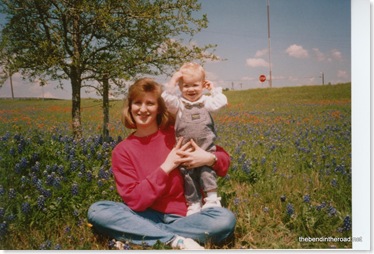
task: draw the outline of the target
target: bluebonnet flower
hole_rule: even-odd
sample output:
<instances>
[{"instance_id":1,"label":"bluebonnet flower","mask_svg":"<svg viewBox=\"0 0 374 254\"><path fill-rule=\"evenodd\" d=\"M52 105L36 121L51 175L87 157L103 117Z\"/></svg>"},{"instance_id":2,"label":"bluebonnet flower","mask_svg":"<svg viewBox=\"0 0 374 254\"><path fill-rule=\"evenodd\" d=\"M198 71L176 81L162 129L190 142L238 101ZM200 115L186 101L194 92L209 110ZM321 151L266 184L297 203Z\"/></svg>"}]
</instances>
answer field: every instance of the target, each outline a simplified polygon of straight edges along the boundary
<instances>
[{"instance_id":1,"label":"bluebonnet flower","mask_svg":"<svg viewBox=\"0 0 374 254\"><path fill-rule=\"evenodd\" d=\"M334 187L335 187L339 184L337 184L337 180L335 178L331 181L331 185Z\"/></svg>"},{"instance_id":2,"label":"bluebonnet flower","mask_svg":"<svg viewBox=\"0 0 374 254\"><path fill-rule=\"evenodd\" d=\"M0 208L0 218L4 217L5 213L5 208L1 207Z\"/></svg>"},{"instance_id":3,"label":"bluebonnet flower","mask_svg":"<svg viewBox=\"0 0 374 254\"><path fill-rule=\"evenodd\" d=\"M110 149L110 147L109 143L105 142L104 142L102 146L102 150L104 150L105 151Z\"/></svg>"},{"instance_id":4,"label":"bluebonnet flower","mask_svg":"<svg viewBox=\"0 0 374 254\"><path fill-rule=\"evenodd\" d=\"M28 180L26 176L22 176L21 178L21 182L22 186L25 186L26 183L28 183Z\"/></svg>"},{"instance_id":5,"label":"bluebonnet flower","mask_svg":"<svg viewBox=\"0 0 374 254\"><path fill-rule=\"evenodd\" d=\"M76 171L78 169L79 163L78 161L74 160L72 162L71 160L70 170L72 171Z\"/></svg>"},{"instance_id":6,"label":"bluebonnet flower","mask_svg":"<svg viewBox=\"0 0 374 254\"><path fill-rule=\"evenodd\" d=\"M72 195L75 196L79 194L79 187L77 183L73 183L71 189Z\"/></svg>"},{"instance_id":7,"label":"bluebonnet flower","mask_svg":"<svg viewBox=\"0 0 374 254\"><path fill-rule=\"evenodd\" d=\"M100 161L101 160L102 160L103 157L102 154L103 153L97 152L96 157L98 158L96 159Z\"/></svg>"},{"instance_id":8,"label":"bluebonnet flower","mask_svg":"<svg viewBox=\"0 0 374 254\"><path fill-rule=\"evenodd\" d=\"M262 157L261 162L261 164L265 164L266 160L266 158L264 157Z\"/></svg>"},{"instance_id":9,"label":"bluebonnet flower","mask_svg":"<svg viewBox=\"0 0 374 254\"><path fill-rule=\"evenodd\" d=\"M246 155L247 154L243 153L239 156L238 161L239 165L240 164L244 162L246 157Z\"/></svg>"},{"instance_id":10,"label":"bluebonnet flower","mask_svg":"<svg viewBox=\"0 0 374 254\"><path fill-rule=\"evenodd\" d=\"M17 217L12 213L10 214L6 217L7 222L8 221L12 221Z\"/></svg>"},{"instance_id":11,"label":"bluebonnet flower","mask_svg":"<svg viewBox=\"0 0 374 254\"><path fill-rule=\"evenodd\" d=\"M57 171L58 174L62 176L64 175L64 167L61 165L59 165L56 171Z\"/></svg>"},{"instance_id":12,"label":"bluebonnet flower","mask_svg":"<svg viewBox=\"0 0 374 254\"><path fill-rule=\"evenodd\" d=\"M16 152L16 150L12 147L11 149L10 147L9 153L11 156L15 156Z\"/></svg>"},{"instance_id":13,"label":"bluebonnet flower","mask_svg":"<svg viewBox=\"0 0 374 254\"><path fill-rule=\"evenodd\" d=\"M21 141L19 140L23 137L19 134L17 133L12 137L17 141Z\"/></svg>"},{"instance_id":14,"label":"bluebonnet flower","mask_svg":"<svg viewBox=\"0 0 374 254\"><path fill-rule=\"evenodd\" d=\"M78 209L77 211L76 208L73 212L73 216L78 217L79 215Z\"/></svg>"},{"instance_id":15,"label":"bluebonnet flower","mask_svg":"<svg viewBox=\"0 0 374 254\"><path fill-rule=\"evenodd\" d=\"M27 202L23 202L21 206L21 210L24 214L28 214L31 210L31 207L29 203Z\"/></svg>"},{"instance_id":16,"label":"bluebonnet flower","mask_svg":"<svg viewBox=\"0 0 374 254\"><path fill-rule=\"evenodd\" d=\"M99 178L107 180L109 179L109 175L102 166L99 170L98 174Z\"/></svg>"},{"instance_id":17,"label":"bluebonnet flower","mask_svg":"<svg viewBox=\"0 0 374 254\"><path fill-rule=\"evenodd\" d=\"M39 209L43 209L45 204L45 197L43 195L39 195L39 197L37 199L37 204Z\"/></svg>"},{"instance_id":18,"label":"bluebonnet flower","mask_svg":"<svg viewBox=\"0 0 374 254\"><path fill-rule=\"evenodd\" d=\"M20 163L16 163L15 166L14 171L18 174L20 174L22 172Z\"/></svg>"},{"instance_id":19,"label":"bluebonnet flower","mask_svg":"<svg viewBox=\"0 0 374 254\"><path fill-rule=\"evenodd\" d=\"M334 207L330 205L329 209L328 210L328 215L330 216L334 216L335 215L337 211Z\"/></svg>"},{"instance_id":20,"label":"bluebonnet flower","mask_svg":"<svg viewBox=\"0 0 374 254\"><path fill-rule=\"evenodd\" d=\"M303 202L308 203L310 203L310 196L308 195L304 195L303 200Z\"/></svg>"},{"instance_id":21,"label":"bluebonnet flower","mask_svg":"<svg viewBox=\"0 0 374 254\"><path fill-rule=\"evenodd\" d=\"M39 172L40 170L40 164L37 160L35 163L31 168L32 171L35 172Z\"/></svg>"},{"instance_id":22,"label":"bluebonnet flower","mask_svg":"<svg viewBox=\"0 0 374 254\"><path fill-rule=\"evenodd\" d=\"M278 169L276 168L278 167L274 166L272 172L275 173L276 173Z\"/></svg>"},{"instance_id":23,"label":"bluebonnet flower","mask_svg":"<svg viewBox=\"0 0 374 254\"><path fill-rule=\"evenodd\" d=\"M4 222L0 223L0 239L5 238L3 237L7 234L8 226L6 221L2 221Z\"/></svg>"},{"instance_id":24,"label":"bluebonnet flower","mask_svg":"<svg viewBox=\"0 0 374 254\"><path fill-rule=\"evenodd\" d=\"M0 185L0 196L4 195L5 192L4 189L2 185Z\"/></svg>"},{"instance_id":25,"label":"bluebonnet flower","mask_svg":"<svg viewBox=\"0 0 374 254\"><path fill-rule=\"evenodd\" d=\"M15 199L17 194L15 190L16 189L10 188L8 193L9 199Z\"/></svg>"},{"instance_id":26,"label":"bluebonnet flower","mask_svg":"<svg viewBox=\"0 0 374 254\"><path fill-rule=\"evenodd\" d=\"M60 244L56 244L54 248L54 250L61 250L61 245Z\"/></svg>"},{"instance_id":27,"label":"bluebonnet flower","mask_svg":"<svg viewBox=\"0 0 374 254\"><path fill-rule=\"evenodd\" d=\"M234 205L236 206L240 203L240 199L236 197L234 200Z\"/></svg>"},{"instance_id":28,"label":"bluebonnet flower","mask_svg":"<svg viewBox=\"0 0 374 254\"><path fill-rule=\"evenodd\" d=\"M70 234L71 232L71 228L68 226L66 226L64 230L65 234Z\"/></svg>"},{"instance_id":29,"label":"bluebonnet flower","mask_svg":"<svg viewBox=\"0 0 374 254\"><path fill-rule=\"evenodd\" d=\"M337 173L346 174L345 166L341 164L339 165L337 165L334 171Z\"/></svg>"},{"instance_id":30,"label":"bluebonnet flower","mask_svg":"<svg viewBox=\"0 0 374 254\"><path fill-rule=\"evenodd\" d=\"M324 208L326 207L326 202L322 202L321 204L316 207L318 211L319 211Z\"/></svg>"},{"instance_id":31,"label":"bluebonnet flower","mask_svg":"<svg viewBox=\"0 0 374 254\"><path fill-rule=\"evenodd\" d=\"M46 240L45 242L40 245L39 249L41 250L45 250L50 249L51 245L52 244L50 240Z\"/></svg>"},{"instance_id":32,"label":"bluebonnet flower","mask_svg":"<svg viewBox=\"0 0 374 254\"><path fill-rule=\"evenodd\" d=\"M110 249L115 248L116 244L116 242L113 238L113 240L109 240L108 242L108 246Z\"/></svg>"},{"instance_id":33,"label":"bluebonnet flower","mask_svg":"<svg viewBox=\"0 0 374 254\"><path fill-rule=\"evenodd\" d=\"M252 163L250 159L249 159L245 161L244 162L242 166L242 170L246 173L249 174L251 170L250 171Z\"/></svg>"},{"instance_id":34,"label":"bluebonnet flower","mask_svg":"<svg viewBox=\"0 0 374 254\"><path fill-rule=\"evenodd\" d=\"M344 219L343 224L343 231L347 231L351 230L352 222L351 223L351 218L348 214Z\"/></svg>"},{"instance_id":35,"label":"bluebonnet flower","mask_svg":"<svg viewBox=\"0 0 374 254\"><path fill-rule=\"evenodd\" d=\"M44 197L49 198L52 196L52 193L50 189L44 189L44 188L40 190L41 193Z\"/></svg>"},{"instance_id":36,"label":"bluebonnet flower","mask_svg":"<svg viewBox=\"0 0 374 254\"><path fill-rule=\"evenodd\" d=\"M2 138L3 141L8 141L8 140L10 137L10 133L8 130Z\"/></svg>"},{"instance_id":37,"label":"bluebonnet flower","mask_svg":"<svg viewBox=\"0 0 374 254\"><path fill-rule=\"evenodd\" d=\"M294 213L294 208L292 204L290 203L288 203L286 207L286 211L289 216L293 215Z\"/></svg>"},{"instance_id":38,"label":"bluebonnet flower","mask_svg":"<svg viewBox=\"0 0 374 254\"><path fill-rule=\"evenodd\" d=\"M92 172L91 171L87 171L86 174L86 178L87 182L91 182L93 177Z\"/></svg>"},{"instance_id":39,"label":"bluebonnet flower","mask_svg":"<svg viewBox=\"0 0 374 254\"><path fill-rule=\"evenodd\" d=\"M42 183L42 181L35 176L33 177L33 181L37 190L40 192L42 192L43 188Z\"/></svg>"},{"instance_id":40,"label":"bluebonnet flower","mask_svg":"<svg viewBox=\"0 0 374 254\"><path fill-rule=\"evenodd\" d=\"M37 153L33 153L31 157L32 162L33 161L37 161L40 160L40 155Z\"/></svg>"},{"instance_id":41,"label":"bluebonnet flower","mask_svg":"<svg viewBox=\"0 0 374 254\"><path fill-rule=\"evenodd\" d=\"M75 149L73 148L71 148L69 152L69 156L68 154L69 161L75 160L74 159L76 156Z\"/></svg>"}]
</instances>

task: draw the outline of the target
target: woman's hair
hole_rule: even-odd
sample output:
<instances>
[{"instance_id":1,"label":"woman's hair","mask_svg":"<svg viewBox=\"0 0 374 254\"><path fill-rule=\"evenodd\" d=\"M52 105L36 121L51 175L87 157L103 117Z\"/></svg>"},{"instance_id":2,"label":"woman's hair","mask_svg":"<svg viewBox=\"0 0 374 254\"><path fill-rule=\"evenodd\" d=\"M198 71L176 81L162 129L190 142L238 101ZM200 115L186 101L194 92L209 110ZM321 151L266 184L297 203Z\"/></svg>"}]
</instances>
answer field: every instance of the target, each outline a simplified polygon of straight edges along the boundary
<instances>
[{"instance_id":1,"label":"woman's hair","mask_svg":"<svg viewBox=\"0 0 374 254\"><path fill-rule=\"evenodd\" d=\"M168 110L162 97L161 96L162 90L160 85L151 78L141 78L131 85L128 91L128 95L124 103L124 108L122 116L122 122L127 128L132 129L137 129L136 124L131 113L131 107L133 100L143 95L148 92L153 94L157 98L158 108L157 123L160 129L164 129L174 124L175 119Z\"/></svg>"}]
</instances>

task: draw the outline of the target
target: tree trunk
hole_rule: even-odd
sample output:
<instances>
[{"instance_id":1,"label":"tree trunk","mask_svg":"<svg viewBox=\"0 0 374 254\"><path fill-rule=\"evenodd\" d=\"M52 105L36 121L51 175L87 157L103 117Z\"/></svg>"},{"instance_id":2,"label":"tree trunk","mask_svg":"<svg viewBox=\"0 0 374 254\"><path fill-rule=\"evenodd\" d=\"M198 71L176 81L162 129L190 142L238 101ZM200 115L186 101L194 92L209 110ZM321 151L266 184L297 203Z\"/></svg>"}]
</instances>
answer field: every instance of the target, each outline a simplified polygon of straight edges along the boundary
<instances>
[{"instance_id":1,"label":"tree trunk","mask_svg":"<svg viewBox=\"0 0 374 254\"><path fill-rule=\"evenodd\" d=\"M78 139L82 138L81 114L81 82L76 72L73 71L72 73L76 73L71 77L72 91L72 127L74 139Z\"/></svg>"},{"instance_id":2,"label":"tree trunk","mask_svg":"<svg viewBox=\"0 0 374 254\"><path fill-rule=\"evenodd\" d=\"M72 126L74 139L78 139L82 138L81 113L81 85L82 81L81 81L80 56L81 58L80 49L80 43L79 22L80 18L78 13L74 12L73 15L73 32L72 36L73 48L73 54L70 75L72 87Z\"/></svg>"},{"instance_id":3,"label":"tree trunk","mask_svg":"<svg viewBox=\"0 0 374 254\"><path fill-rule=\"evenodd\" d=\"M14 74L10 74L9 76L10 80L10 84L11 88L12 99L14 100L14 93L13 86L12 75Z\"/></svg>"},{"instance_id":4,"label":"tree trunk","mask_svg":"<svg viewBox=\"0 0 374 254\"><path fill-rule=\"evenodd\" d=\"M109 81L107 77L105 76L104 75L103 82L103 136L104 140L108 140L109 136Z\"/></svg>"}]
</instances>

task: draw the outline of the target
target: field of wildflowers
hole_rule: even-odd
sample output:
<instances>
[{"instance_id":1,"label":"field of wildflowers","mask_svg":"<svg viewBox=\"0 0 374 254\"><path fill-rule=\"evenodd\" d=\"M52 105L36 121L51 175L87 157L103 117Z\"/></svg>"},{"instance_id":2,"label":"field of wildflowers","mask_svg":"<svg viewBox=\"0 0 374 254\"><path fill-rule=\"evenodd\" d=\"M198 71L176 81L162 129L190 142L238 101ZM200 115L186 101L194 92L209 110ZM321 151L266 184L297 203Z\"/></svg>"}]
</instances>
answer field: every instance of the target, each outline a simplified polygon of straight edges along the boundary
<instances>
[{"instance_id":1,"label":"field of wildflowers","mask_svg":"<svg viewBox=\"0 0 374 254\"><path fill-rule=\"evenodd\" d=\"M212 248L258 249L296 249L352 248L352 242L346 241L351 235L351 84L289 88L258 89L243 91L226 91L230 105L214 115L219 138L217 143L224 147L233 158L228 176L219 180L219 189L223 204L238 216L233 246L206 246ZM100 101L83 100L82 115L84 138L78 141L72 139L70 127L70 101L58 100L36 100L0 100L0 249L112 249L114 243L109 239L96 235L87 223L86 213L90 204L101 199L118 201L111 170L110 154L114 146L130 133L120 123L121 101L111 101L110 140L105 140L100 136L102 119ZM343 240L314 242L299 241L303 237L333 237ZM161 249L169 247L161 244L150 247L141 247L128 244L127 249Z\"/></svg>"}]
</instances>

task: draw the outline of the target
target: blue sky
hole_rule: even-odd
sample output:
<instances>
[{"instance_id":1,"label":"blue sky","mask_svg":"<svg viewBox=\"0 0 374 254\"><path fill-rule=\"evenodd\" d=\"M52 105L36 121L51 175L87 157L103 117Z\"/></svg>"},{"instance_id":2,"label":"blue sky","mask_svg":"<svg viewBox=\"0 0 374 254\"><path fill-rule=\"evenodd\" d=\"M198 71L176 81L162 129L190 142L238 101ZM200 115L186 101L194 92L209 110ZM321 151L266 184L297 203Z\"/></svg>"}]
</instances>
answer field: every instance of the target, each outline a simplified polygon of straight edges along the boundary
<instances>
[{"instance_id":1,"label":"blue sky","mask_svg":"<svg viewBox=\"0 0 374 254\"><path fill-rule=\"evenodd\" d=\"M324 74L324 84L332 83L349 82L351 77L351 0L270 0L270 26L272 83L273 87L292 86L322 84L322 71ZM258 79L259 75L265 74L269 80L267 0L201 0L202 6L201 13L206 13L209 21L208 27L194 37L193 42L201 46L209 43L217 44L216 54L226 60L219 62L210 62L205 64L208 79L212 80L216 85L226 88L245 89L268 87L268 81L261 83ZM42 90L37 84L28 84L16 75L14 79L15 96L36 96L55 97L71 99L70 82L65 85L64 90L56 89L52 82ZM0 90L0 97L11 97L9 81L8 80ZM95 97L94 93L85 94L82 90L82 97ZM162 77L156 77L158 81L165 82L168 78Z\"/></svg>"},{"instance_id":2,"label":"blue sky","mask_svg":"<svg viewBox=\"0 0 374 254\"><path fill-rule=\"evenodd\" d=\"M324 72L324 81L333 83L346 82L351 80L350 66L351 62L350 52L351 48L351 27L350 0L270 0L270 25L271 59L273 87L318 84L322 83L321 73ZM264 74L269 78L269 71L267 5L267 0L241 0L225 1L203 0L202 5L202 11L208 13L209 27L194 38L198 44L207 43L217 43L217 54L227 60L221 63L210 63L205 66L208 73L208 78L214 79L220 86L231 87L233 82L236 89L244 89L268 86L268 82L261 84L258 80L259 75Z\"/></svg>"}]
</instances>

